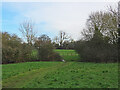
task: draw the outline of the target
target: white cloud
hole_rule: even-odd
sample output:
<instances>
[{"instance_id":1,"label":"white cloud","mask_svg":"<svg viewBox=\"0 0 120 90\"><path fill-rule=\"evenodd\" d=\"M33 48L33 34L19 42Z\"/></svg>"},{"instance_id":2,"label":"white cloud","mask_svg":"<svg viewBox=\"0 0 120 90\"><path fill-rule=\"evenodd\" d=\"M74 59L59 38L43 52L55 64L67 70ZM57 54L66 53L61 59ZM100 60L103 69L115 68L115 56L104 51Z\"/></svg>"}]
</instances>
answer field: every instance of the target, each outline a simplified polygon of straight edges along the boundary
<instances>
[{"instance_id":1,"label":"white cloud","mask_svg":"<svg viewBox=\"0 0 120 90\"><path fill-rule=\"evenodd\" d=\"M19 12L21 16L25 18L29 18L33 20L36 24L39 31L39 27L41 30L41 26L40 23L42 22L46 22L46 24L42 29L44 28L47 32L50 32L55 33L61 30L65 31L70 34L71 34L74 39L78 39L80 36L81 38L80 33L83 28L84 28L86 20L91 12L102 10L106 10L107 6L112 4L114 3L102 2L101 3L95 2L91 3L87 2L88 3L84 3L80 2L82 3L20 3L14 4L14 2L11 6L14 8ZM15 16L15 20L20 20L19 16L18 15L16 18Z\"/></svg>"}]
</instances>

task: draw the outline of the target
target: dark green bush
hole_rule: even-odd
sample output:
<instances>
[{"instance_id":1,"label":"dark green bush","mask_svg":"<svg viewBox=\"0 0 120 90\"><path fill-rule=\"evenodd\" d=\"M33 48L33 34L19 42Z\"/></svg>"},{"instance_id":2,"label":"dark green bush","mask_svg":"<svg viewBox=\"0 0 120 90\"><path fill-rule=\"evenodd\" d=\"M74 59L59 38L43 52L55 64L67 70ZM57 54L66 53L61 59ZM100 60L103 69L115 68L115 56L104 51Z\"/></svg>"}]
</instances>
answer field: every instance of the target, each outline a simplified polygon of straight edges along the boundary
<instances>
[{"instance_id":1,"label":"dark green bush","mask_svg":"<svg viewBox=\"0 0 120 90\"><path fill-rule=\"evenodd\" d=\"M50 39L47 35L43 35L41 36L36 40L34 45L38 51L38 54L39 60L44 60L53 61L60 60L61 59L59 55L53 51L54 49L53 44L52 44Z\"/></svg>"},{"instance_id":2,"label":"dark green bush","mask_svg":"<svg viewBox=\"0 0 120 90\"><path fill-rule=\"evenodd\" d=\"M118 58L118 52L117 45L107 43L101 42L97 43L92 41L79 41L77 42L76 42L75 46L75 50L78 52L81 58L81 61L84 61L87 62L85 61L90 62L117 62Z\"/></svg>"}]
</instances>

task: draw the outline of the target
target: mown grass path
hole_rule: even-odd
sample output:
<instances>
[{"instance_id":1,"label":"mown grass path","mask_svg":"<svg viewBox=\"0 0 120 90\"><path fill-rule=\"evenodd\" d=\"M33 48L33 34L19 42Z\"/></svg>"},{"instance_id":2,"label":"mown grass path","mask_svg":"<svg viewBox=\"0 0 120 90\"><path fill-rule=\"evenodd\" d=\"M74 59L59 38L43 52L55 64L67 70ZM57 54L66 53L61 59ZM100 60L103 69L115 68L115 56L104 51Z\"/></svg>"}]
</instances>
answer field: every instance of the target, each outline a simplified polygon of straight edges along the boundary
<instances>
[{"instance_id":1,"label":"mown grass path","mask_svg":"<svg viewBox=\"0 0 120 90\"><path fill-rule=\"evenodd\" d=\"M30 71L24 72L26 73L21 73L19 74L6 79L4 79L2 83L4 84L2 84L3 86L1 87L6 88L21 88L22 87L29 82L33 80L33 79L38 77L42 79L42 77L48 73L49 72L51 72L57 70L57 69L65 66L71 64L69 63L60 63L58 64L54 65L56 66L47 67L36 69L34 69Z\"/></svg>"},{"instance_id":2,"label":"mown grass path","mask_svg":"<svg viewBox=\"0 0 120 90\"><path fill-rule=\"evenodd\" d=\"M116 63L94 63L76 62L65 62L67 63L61 62L27 62L23 63L3 65L3 81L2 86L3 84L3 88L118 88L118 64Z\"/></svg>"}]
</instances>

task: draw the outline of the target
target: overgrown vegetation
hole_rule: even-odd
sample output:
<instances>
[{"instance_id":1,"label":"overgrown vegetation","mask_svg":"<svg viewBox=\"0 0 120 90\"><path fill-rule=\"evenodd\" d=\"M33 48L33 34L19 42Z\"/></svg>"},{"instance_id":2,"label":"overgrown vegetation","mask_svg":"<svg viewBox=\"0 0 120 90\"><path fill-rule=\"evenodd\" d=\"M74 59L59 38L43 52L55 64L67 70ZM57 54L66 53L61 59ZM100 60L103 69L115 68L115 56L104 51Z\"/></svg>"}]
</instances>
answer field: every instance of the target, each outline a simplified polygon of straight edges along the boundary
<instances>
[{"instance_id":1,"label":"overgrown vegetation","mask_svg":"<svg viewBox=\"0 0 120 90\"><path fill-rule=\"evenodd\" d=\"M31 60L31 56L30 55L32 51L32 48L28 45L26 43L22 43L20 38L19 38L15 35L11 35L6 32L5 32L3 33L2 34L2 63L10 63L19 62L30 61Z\"/></svg>"},{"instance_id":2,"label":"overgrown vegetation","mask_svg":"<svg viewBox=\"0 0 120 90\"><path fill-rule=\"evenodd\" d=\"M118 31L117 26L117 11L112 9L111 7L110 10L111 11L102 12L104 11L96 12L92 13L89 17L86 23L86 27L82 32L83 38L81 40L77 41L75 45L75 49L80 55L82 59L81 60L81 61L94 62L117 62L118 60L118 50L117 46L118 48L117 42L118 34L117 29Z\"/></svg>"},{"instance_id":3,"label":"overgrown vegetation","mask_svg":"<svg viewBox=\"0 0 120 90\"><path fill-rule=\"evenodd\" d=\"M23 62L34 61L38 60L36 61L45 60L54 61L61 60L61 56L60 58L59 54L55 53L53 50L54 48L51 42L46 40L46 36L44 36L44 35L39 38L40 39L41 37L41 40L36 41L38 40L36 40L34 44L31 44L33 45L24 42L23 44L22 41L19 37L14 34L15 35L11 35L6 32L3 32L2 35L2 63L14 63ZM39 43L37 46L38 41Z\"/></svg>"}]
</instances>

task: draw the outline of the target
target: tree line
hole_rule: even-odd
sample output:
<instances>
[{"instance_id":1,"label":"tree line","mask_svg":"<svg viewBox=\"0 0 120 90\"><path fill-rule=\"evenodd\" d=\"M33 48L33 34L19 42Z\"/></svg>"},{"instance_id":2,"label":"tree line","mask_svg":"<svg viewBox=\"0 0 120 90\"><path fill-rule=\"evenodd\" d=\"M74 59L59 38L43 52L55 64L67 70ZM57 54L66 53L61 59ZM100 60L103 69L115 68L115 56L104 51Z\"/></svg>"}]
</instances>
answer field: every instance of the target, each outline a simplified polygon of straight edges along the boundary
<instances>
[{"instance_id":1,"label":"tree line","mask_svg":"<svg viewBox=\"0 0 120 90\"><path fill-rule=\"evenodd\" d=\"M56 36L52 41L50 37L44 34L37 37L36 34L37 32L35 31L33 22L29 20L24 20L20 25L19 30L24 38L24 40L20 38L16 35L14 34L10 34L7 32L2 32L2 63L16 63L20 62L37 61L61 61L62 57L56 52L55 53L54 49L73 49L74 45L74 43L73 39L70 38L66 32L62 31L59 32L57 39L56 40Z\"/></svg>"},{"instance_id":2,"label":"tree line","mask_svg":"<svg viewBox=\"0 0 120 90\"><path fill-rule=\"evenodd\" d=\"M36 35L34 29L33 23L29 21L24 21L24 22L20 24L20 28L19 29L21 32L25 40L26 41L24 41L16 35L14 34L12 35L7 32L2 32L2 62L3 64L8 63L16 63L20 62L37 61L60 61L61 59L60 55L54 51L55 48L51 40L48 35L43 34L45 35L41 35L38 37L34 36Z\"/></svg>"},{"instance_id":3,"label":"tree line","mask_svg":"<svg viewBox=\"0 0 120 90\"><path fill-rule=\"evenodd\" d=\"M82 39L75 41L71 38L72 37L65 32L61 30L58 35L52 41L50 37L44 34L39 36L40 37L36 37L36 33L34 29L34 24L30 21L24 21L24 22L20 24L19 30L22 34L23 36L25 41L24 41L16 35L15 34L11 35L10 34L6 32L2 32L2 63L14 63L18 62L37 61L43 60L50 61L58 61L62 59L62 58L58 53L54 52L54 49L74 49L79 54L81 58L79 61L90 62L118 62L118 38L117 17L118 13L116 9L114 9L111 7L109 7L108 10L104 11L102 11L92 12L86 22L86 26L82 31L81 33L83 37Z\"/></svg>"}]
</instances>

